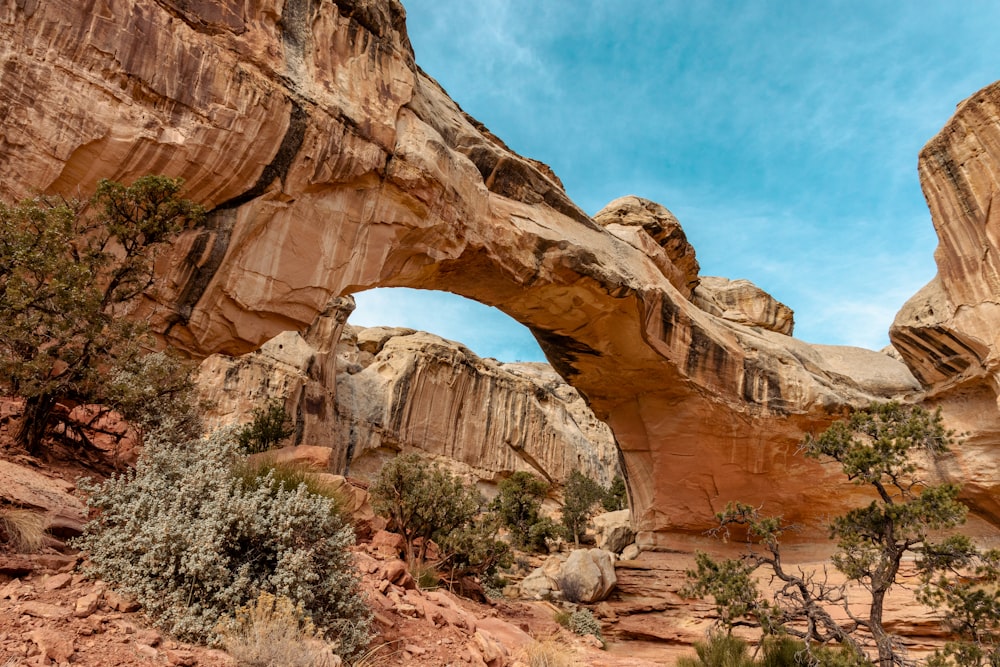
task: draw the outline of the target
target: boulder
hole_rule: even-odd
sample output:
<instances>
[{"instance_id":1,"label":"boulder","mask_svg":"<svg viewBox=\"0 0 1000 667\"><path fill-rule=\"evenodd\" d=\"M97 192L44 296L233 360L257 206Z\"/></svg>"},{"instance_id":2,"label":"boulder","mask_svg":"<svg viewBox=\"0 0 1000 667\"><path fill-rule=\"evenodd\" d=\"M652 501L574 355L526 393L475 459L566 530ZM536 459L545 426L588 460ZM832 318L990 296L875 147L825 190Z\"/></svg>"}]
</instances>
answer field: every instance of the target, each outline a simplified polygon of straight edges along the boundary
<instances>
[{"instance_id":1,"label":"boulder","mask_svg":"<svg viewBox=\"0 0 1000 667\"><path fill-rule=\"evenodd\" d=\"M758 327L786 335L792 335L794 324L794 315L792 310L746 279L730 280L726 278L702 276L694 292L692 298L693 303L703 310L726 320L753 327Z\"/></svg>"},{"instance_id":2,"label":"boulder","mask_svg":"<svg viewBox=\"0 0 1000 667\"><path fill-rule=\"evenodd\" d=\"M617 582L614 565L614 556L611 552L600 549L579 549L571 552L561 569L558 579L559 588L565 599L576 602L589 603L599 602L607 597L614 588Z\"/></svg>"},{"instance_id":3,"label":"boulder","mask_svg":"<svg viewBox=\"0 0 1000 667\"><path fill-rule=\"evenodd\" d=\"M635 533L632 527L631 510L625 509L620 511L602 513L593 517L592 521L597 537L597 547L615 554L619 553L627 546L634 542Z\"/></svg>"}]
</instances>

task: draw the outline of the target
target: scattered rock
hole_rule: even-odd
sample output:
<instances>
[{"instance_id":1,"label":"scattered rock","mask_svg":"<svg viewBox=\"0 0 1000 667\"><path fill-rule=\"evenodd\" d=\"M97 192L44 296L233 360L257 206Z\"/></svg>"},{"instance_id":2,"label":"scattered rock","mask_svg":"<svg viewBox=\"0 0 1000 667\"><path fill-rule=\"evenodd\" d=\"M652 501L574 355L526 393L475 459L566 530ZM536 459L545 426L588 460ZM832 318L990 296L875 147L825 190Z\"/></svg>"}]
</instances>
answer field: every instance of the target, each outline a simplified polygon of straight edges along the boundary
<instances>
[{"instance_id":1,"label":"scattered rock","mask_svg":"<svg viewBox=\"0 0 1000 667\"><path fill-rule=\"evenodd\" d=\"M75 651L74 640L71 635L51 628L40 628L33 631L28 635L29 639L37 645L42 656L59 664L68 662Z\"/></svg>"},{"instance_id":2,"label":"scattered rock","mask_svg":"<svg viewBox=\"0 0 1000 667\"><path fill-rule=\"evenodd\" d=\"M22 613L38 618L49 619L60 619L68 617L71 613L69 609L61 606L34 601L23 602L21 606Z\"/></svg>"},{"instance_id":3,"label":"scattered rock","mask_svg":"<svg viewBox=\"0 0 1000 667\"><path fill-rule=\"evenodd\" d=\"M630 561L635 560L640 555L641 551L637 544L633 543L625 547L621 552L621 560L625 560Z\"/></svg>"},{"instance_id":4,"label":"scattered rock","mask_svg":"<svg viewBox=\"0 0 1000 667\"><path fill-rule=\"evenodd\" d=\"M73 575L69 573L59 573L46 578L43 583L42 586L44 590L49 591L57 590L68 586L72 581Z\"/></svg>"},{"instance_id":5,"label":"scattered rock","mask_svg":"<svg viewBox=\"0 0 1000 667\"><path fill-rule=\"evenodd\" d=\"M79 598L75 605L74 616L80 618L85 618L95 613L101 601L102 595L98 593L90 593Z\"/></svg>"},{"instance_id":6,"label":"scattered rock","mask_svg":"<svg viewBox=\"0 0 1000 667\"><path fill-rule=\"evenodd\" d=\"M109 607L123 613L128 613L136 611L140 608L140 604L130 597L115 592L111 590L107 590L104 594L105 601Z\"/></svg>"}]
</instances>

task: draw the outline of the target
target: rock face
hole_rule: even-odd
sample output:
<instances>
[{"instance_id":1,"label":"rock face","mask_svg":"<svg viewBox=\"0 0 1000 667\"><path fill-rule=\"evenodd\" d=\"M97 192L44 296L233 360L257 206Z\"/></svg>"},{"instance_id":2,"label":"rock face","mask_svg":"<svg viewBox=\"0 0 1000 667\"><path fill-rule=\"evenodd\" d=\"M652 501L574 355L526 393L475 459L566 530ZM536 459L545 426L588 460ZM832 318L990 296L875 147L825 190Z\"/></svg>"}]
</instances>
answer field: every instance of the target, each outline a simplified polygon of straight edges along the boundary
<instances>
[{"instance_id":1,"label":"rock face","mask_svg":"<svg viewBox=\"0 0 1000 667\"><path fill-rule=\"evenodd\" d=\"M921 181L939 242L935 255L939 274L901 308L890 331L890 340L926 391L927 402L941 407L947 423L965 438L962 447L943 470L944 474L964 483L965 497L985 516L1000 517L1000 464L996 443L1000 442L1000 411L997 404L1000 391L1000 200L1000 84L995 83L960 103L945 128L922 149L918 165Z\"/></svg>"},{"instance_id":2,"label":"rock face","mask_svg":"<svg viewBox=\"0 0 1000 667\"><path fill-rule=\"evenodd\" d=\"M707 313L689 300L697 272L669 213L633 199L613 206L597 224L571 202L548 167L517 155L459 108L414 62L401 5L394 0L180 2L175 0L105 0L98 10L86 2L16 2L0 8L0 117L5 119L0 155L0 195L10 198L32 192L87 193L101 176L125 181L150 171L186 178L190 195L211 210L205 228L188 231L157 267L163 287L134 313L150 320L166 340L198 356L251 351L282 331L305 331L336 297L383 285L447 290L499 308L530 328L554 367L612 428L623 455L641 543L668 546L670 534L699 533L712 523L712 514L734 498L767 506L821 534L822 518L850 503L854 488L795 453L803 433L822 429L848 407L921 389L903 364L877 352L824 349ZM994 178L995 92L967 104L950 134L925 152L922 173L947 248L976 221L977 247L991 240L997 215L987 204ZM981 265L948 249L949 277L940 282L962 322L926 327L940 342L927 369L970 376L994 362L992 327L985 304L995 291L994 257ZM896 346L925 381L934 379L915 358L925 337L895 334ZM979 385L968 385L976 402L996 395L984 374Z\"/></svg>"},{"instance_id":3,"label":"rock face","mask_svg":"<svg viewBox=\"0 0 1000 667\"><path fill-rule=\"evenodd\" d=\"M282 398L299 427L291 444L321 446L327 453L329 470L370 479L386 459L403 450L418 450L444 462L460 474L490 484L522 469L561 485L575 468L606 486L620 470L618 450L609 428L597 419L578 393L545 364L507 364L480 358L465 347L430 334L404 329L343 327L341 317L352 309L341 304L340 308L317 319L332 318L340 325L313 326L304 336L288 331L265 343L258 351L236 358L213 354L202 363L199 385L212 408L209 425L249 422L252 410L273 396ZM317 328L333 333L340 342L335 349L328 341L317 348L310 343ZM323 379L315 370L331 362L335 352L340 373Z\"/></svg>"},{"instance_id":4,"label":"rock face","mask_svg":"<svg viewBox=\"0 0 1000 667\"><path fill-rule=\"evenodd\" d=\"M702 310L727 320L751 327L757 327L791 336L794 325L794 315L791 309L778 301L746 279L734 280L718 277L702 277L693 294L693 302Z\"/></svg>"}]
</instances>

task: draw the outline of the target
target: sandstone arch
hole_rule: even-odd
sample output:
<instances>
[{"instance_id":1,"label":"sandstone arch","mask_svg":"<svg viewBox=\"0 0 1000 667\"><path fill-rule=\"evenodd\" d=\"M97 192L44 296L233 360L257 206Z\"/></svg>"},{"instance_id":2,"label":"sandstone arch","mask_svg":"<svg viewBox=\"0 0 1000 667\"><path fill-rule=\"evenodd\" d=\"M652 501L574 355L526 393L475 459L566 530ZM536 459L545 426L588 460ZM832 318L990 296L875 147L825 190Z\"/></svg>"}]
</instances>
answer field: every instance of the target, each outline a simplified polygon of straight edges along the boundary
<instances>
[{"instance_id":1,"label":"sandstone arch","mask_svg":"<svg viewBox=\"0 0 1000 667\"><path fill-rule=\"evenodd\" d=\"M665 545L667 534L700 532L728 499L760 502L812 527L853 492L794 453L803 432L824 426L848 405L911 394L920 387L901 363L877 352L809 345L776 332L713 315L692 303L698 266L661 209L643 202L612 208L600 225L571 202L548 167L515 154L461 109L415 64L400 4L394 0L285 1L55 0L44 3L22 2L0 9L4 136L0 152L0 194L13 197L37 188L59 193L89 187L100 177L124 179L152 171L186 178L192 196L214 210L207 228L190 232L158 268L169 288L142 306L167 339L197 355L249 350L281 330L305 328L332 298L380 285L447 290L499 308L530 328L557 371L584 394L596 413L611 425L624 455L642 540Z\"/></svg>"}]
</instances>

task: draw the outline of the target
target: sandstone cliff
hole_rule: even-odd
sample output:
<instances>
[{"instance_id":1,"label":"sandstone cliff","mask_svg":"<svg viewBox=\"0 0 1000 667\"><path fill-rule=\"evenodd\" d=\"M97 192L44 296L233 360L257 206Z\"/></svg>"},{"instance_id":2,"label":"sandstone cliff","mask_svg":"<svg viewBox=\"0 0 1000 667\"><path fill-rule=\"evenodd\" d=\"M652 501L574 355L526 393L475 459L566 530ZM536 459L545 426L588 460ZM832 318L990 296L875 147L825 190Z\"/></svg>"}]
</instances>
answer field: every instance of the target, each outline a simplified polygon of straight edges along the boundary
<instances>
[{"instance_id":1,"label":"sandstone cliff","mask_svg":"<svg viewBox=\"0 0 1000 667\"><path fill-rule=\"evenodd\" d=\"M335 297L382 285L447 290L497 307L531 328L553 366L610 426L622 450L640 535L646 544L668 544L670 535L704 530L715 511L734 498L765 505L817 531L824 516L843 507L855 489L795 453L803 433L821 429L851 406L878 398L907 397L921 388L903 364L877 352L812 346L752 322L781 319L780 313L731 317L724 299L721 317L691 301L697 281L694 257L666 211L643 204L614 205L599 225L571 202L548 167L515 154L456 105L435 81L417 67L405 32L405 13L397 0L291 0L42 2L20 1L0 8L0 117L5 119L0 155L0 195L17 196L39 189L70 194L91 189L100 176L125 180L153 171L186 178L190 195L212 210L206 228L190 231L157 268L166 286L134 315L148 317L167 340L198 356L251 351L282 331L304 331ZM995 125L991 102L967 104L952 137L924 154L952 167L922 167L931 201L947 202L944 235L962 238L968 220L989 223ZM955 338L925 360L921 334L909 345L897 334L893 338L923 381L956 367L963 378L992 363L989 312L994 286L987 261L982 276L970 256L943 289L964 319L953 327L929 326L940 340ZM987 372L979 385L968 385L974 410L995 392ZM956 169L959 164L978 179L970 191Z\"/></svg>"},{"instance_id":2,"label":"sandstone cliff","mask_svg":"<svg viewBox=\"0 0 1000 667\"><path fill-rule=\"evenodd\" d=\"M965 493L978 511L1000 524L1000 410L997 405L1000 394L1000 202L995 201L1000 188L1000 83L994 83L960 103L949 123L922 149L918 165L921 181L939 241L935 256L939 274L901 308L890 331L891 342L926 390L927 402L941 407L948 424L965 437L962 449L942 469L943 474L965 484Z\"/></svg>"},{"instance_id":3,"label":"sandstone cliff","mask_svg":"<svg viewBox=\"0 0 1000 667\"><path fill-rule=\"evenodd\" d=\"M253 410L272 396L283 399L298 428L290 444L327 446L333 449L330 466L334 472L371 479L385 459L401 451L420 450L467 478L490 485L522 469L560 486L575 468L606 486L619 471L619 454L609 428L594 416L577 392L544 364L507 364L480 358L460 344L408 329L342 327L353 305L342 300L303 335L287 331L264 343L259 350L239 357L214 354L202 362L199 384L204 397L214 406L209 414L210 425L247 422ZM336 376L318 372L331 364L336 353ZM327 331L326 336L316 336L316 329Z\"/></svg>"}]
</instances>

